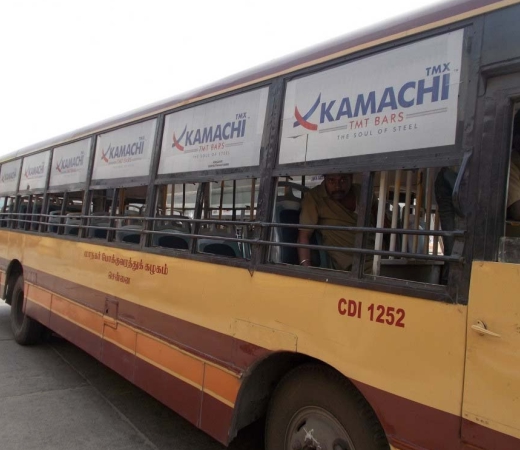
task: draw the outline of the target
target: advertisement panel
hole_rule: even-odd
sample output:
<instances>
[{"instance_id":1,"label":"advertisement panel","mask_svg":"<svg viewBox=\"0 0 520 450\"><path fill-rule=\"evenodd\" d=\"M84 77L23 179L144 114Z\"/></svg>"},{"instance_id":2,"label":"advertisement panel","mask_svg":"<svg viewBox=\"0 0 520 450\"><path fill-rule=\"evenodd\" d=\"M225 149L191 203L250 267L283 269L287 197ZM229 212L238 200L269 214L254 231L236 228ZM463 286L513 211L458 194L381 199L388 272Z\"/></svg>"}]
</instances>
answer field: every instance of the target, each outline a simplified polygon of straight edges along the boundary
<instances>
[{"instance_id":1,"label":"advertisement panel","mask_svg":"<svg viewBox=\"0 0 520 450\"><path fill-rule=\"evenodd\" d=\"M19 188L20 191L29 190L43 190L45 187L49 164L50 156L50 150L44 152L29 156L23 159Z\"/></svg>"},{"instance_id":2,"label":"advertisement panel","mask_svg":"<svg viewBox=\"0 0 520 450\"><path fill-rule=\"evenodd\" d=\"M0 195L5 195L14 193L17 191L17 187L20 171L22 159L17 160L2 164L0 171Z\"/></svg>"},{"instance_id":3,"label":"advertisement panel","mask_svg":"<svg viewBox=\"0 0 520 450\"><path fill-rule=\"evenodd\" d=\"M107 180L121 178L136 177L149 175L150 164L156 127L156 118L142 123L137 124L100 135L97 140L92 180Z\"/></svg>"},{"instance_id":4,"label":"advertisement panel","mask_svg":"<svg viewBox=\"0 0 520 450\"><path fill-rule=\"evenodd\" d=\"M60 147L54 149L49 186L52 187L76 184L86 182L90 155L91 137L71 144Z\"/></svg>"},{"instance_id":5,"label":"advertisement panel","mask_svg":"<svg viewBox=\"0 0 520 450\"><path fill-rule=\"evenodd\" d=\"M258 166L262 136L264 126L268 93L268 87L245 93L174 113L166 116L158 174L172 174L176 173L227 168Z\"/></svg>"},{"instance_id":6,"label":"advertisement panel","mask_svg":"<svg viewBox=\"0 0 520 450\"><path fill-rule=\"evenodd\" d=\"M408 45L288 82L285 98L279 164L291 163L450 145L455 143L456 126L463 39L463 29Z\"/></svg>"}]
</instances>

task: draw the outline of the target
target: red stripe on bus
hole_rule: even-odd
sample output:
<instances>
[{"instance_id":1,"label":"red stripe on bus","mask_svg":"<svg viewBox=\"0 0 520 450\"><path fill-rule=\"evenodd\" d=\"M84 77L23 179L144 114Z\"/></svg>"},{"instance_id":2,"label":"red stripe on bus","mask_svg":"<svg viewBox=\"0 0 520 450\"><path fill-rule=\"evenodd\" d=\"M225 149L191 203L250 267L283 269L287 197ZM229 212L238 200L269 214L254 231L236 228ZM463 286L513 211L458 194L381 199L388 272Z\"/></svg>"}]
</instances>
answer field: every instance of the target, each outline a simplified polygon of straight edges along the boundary
<instances>
[{"instance_id":1,"label":"red stripe on bus","mask_svg":"<svg viewBox=\"0 0 520 450\"><path fill-rule=\"evenodd\" d=\"M233 414L233 409L210 395L203 393L201 413L201 421L200 428L205 432L226 446L229 441L229 431L231 427L231 423Z\"/></svg>"},{"instance_id":2,"label":"red stripe on bus","mask_svg":"<svg viewBox=\"0 0 520 450\"><path fill-rule=\"evenodd\" d=\"M520 449L520 439L514 437L497 431L492 430L479 424L463 418L462 421L462 426L464 434L471 437L474 442L478 442L481 447L484 448L506 450L516 450Z\"/></svg>"},{"instance_id":3,"label":"red stripe on bus","mask_svg":"<svg viewBox=\"0 0 520 450\"><path fill-rule=\"evenodd\" d=\"M102 355L101 362L111 369L118 373L133 384L134 382L134 375L136 360L135 355L124 350L108 341L103 340L102 345Z\"/></svg>"},{"instance_id":4,"label":"red stripe on bus","mask_svg":"<svg viewBox=\"0 0 520 450\"><path fill-rule=\"evenodd\" d=\"M351 380L361 392L371 405L376 413L391 444L402 449L412 449L423 448L449 450L459 450L469 448L461 441L461 425L463 420L460 416L448 413L390 393L355 380ZM470 423L474 434L479 442L483 442L483 448L506 450L520 450L520 439L507 435L475 423L464 420L464 424Z\"/></svg>"},{"instance_id":5,"label":"red stripe on bus","mask_svg":"<svg viewBox=\"0 0 520 450\"><path fill-rule=\"evenodd\" d=\"M24 271L30 278L38 280L38 286L99 312L104 312L106 298L118 302L118 320L138 329L145 331L190 353L223 366L235 372L241 372L263 357L269 355L271 351L239 339L204 327L116 297L110 296L91 288L26 267Z\"/></svg>"}]
</instances>

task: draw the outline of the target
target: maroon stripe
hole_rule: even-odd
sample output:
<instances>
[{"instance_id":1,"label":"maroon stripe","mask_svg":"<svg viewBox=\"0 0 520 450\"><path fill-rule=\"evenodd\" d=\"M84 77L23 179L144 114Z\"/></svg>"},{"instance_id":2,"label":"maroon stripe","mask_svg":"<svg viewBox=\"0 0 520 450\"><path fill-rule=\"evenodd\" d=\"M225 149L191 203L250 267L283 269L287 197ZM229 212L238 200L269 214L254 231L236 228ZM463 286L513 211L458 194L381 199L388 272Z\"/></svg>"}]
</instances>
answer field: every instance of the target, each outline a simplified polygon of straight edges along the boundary
<instances>
[{"instance_id":1,"label":"maroon stripe","mask_svg":"<svg viewBox=\"0 0 520 450\"><path fill-rule=\"evenodd\" d=\"M134 370L136 358L134 354L124 350L108 341L103 340L102 345L102 353L101 362L134 384Z\"/></svg>"},{"instance_id":2,"label":"maroon stripe","mask_svg":"<svg viewBox=\"0 0 520 450\"><path fill-rule=\"evenodd\" d=\"M51 313L49 327L54 331L63 337L99 360L101 359L101 346L102 338L59 316L57 314Z\"/></svg>"},{"instance_id":3,"label":"maroon stripe","mask_svg":"<svg viewBox=\"0 0 520 450\"><path fill-rule=\"evenodd\" d=\"M520 450L520 439L514 437L488 428L473 422L466 419L462 419L462 432L464 439L470 443L486 449L513 450Z\"/></svg>"},{"instance_id":4,"label":"maroon stripe","mask_svg":"<svg viewBox=\"0 0 520 450\"><path fill-rule=\"evenodd\" d=\"M105 299L118 304L118 320L151 334L200 357L217 363L236 372L240 372L251 366L255 362L271 353L269 350L195 324L128 301L121 298L111 296L91 288L29 268L23 267L26 275L37 281L37 285L41 287L101 313L105 313Z\"/></svg>"},{"instance_id":5,"label":"maroon stripe","mask_svg":"<svg viewBox=\"0 0 520 450\"><path fill-rule=\"evenodd\" d=\"M135 384L195 425L199 427L199 422L201 398L201 391L177 378L136 357L135 374Z\"/></svg>"},{"instance_id":6,"label":"maroon stripe","mask_svg":"<svg viewBox=\"0 0 520 450\"><path fill-rule=\"evenodd\" d=\"M203 393L202 401L201 422L200 428L205 432L226 446L229 442L229 430L230 430L233 413L233 409L225 404L216 399L209 394Z\"/></svg>"},{"instance_id":7,"label":"maroon stripe","mask_svg":"<svg viewBox=\"0 0 520 450\"><path fill-rule=\"evenodd\" d=\"M394 445L400 448L407 443L413 443L412 449L420 447L431 449L458 450L462 448L460 437L461 418L457 416L401 397L357 381L352 380L374 409L381 422L389 440Z\"/></svg>"},{"instance_id":8,"label":"maroon stripe","mask_svg":"<svg viewBox=\"0 0 520 450\"><path fill-rule=\"evenodd\" d=\"M33 318L42 324L48 327L50 322L50 312L51 311L39 304L29 300L25 304L25 314Z\"/></svg>"}]
</instances>

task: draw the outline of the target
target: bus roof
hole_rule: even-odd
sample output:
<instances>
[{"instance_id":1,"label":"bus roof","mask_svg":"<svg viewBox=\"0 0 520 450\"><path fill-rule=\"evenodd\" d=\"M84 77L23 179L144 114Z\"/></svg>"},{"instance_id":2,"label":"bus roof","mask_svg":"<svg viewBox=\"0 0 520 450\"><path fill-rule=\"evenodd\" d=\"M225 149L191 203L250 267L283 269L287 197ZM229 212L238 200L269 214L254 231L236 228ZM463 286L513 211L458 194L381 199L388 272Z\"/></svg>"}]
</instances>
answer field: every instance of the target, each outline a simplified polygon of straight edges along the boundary
<instances>
[{"instance_id":1,"label":"bus roof","mask_svg":"<svg viewBox=\"0 0 520 450\"><path fill-rule=\"evenodd\" d=\"M449 0L425 8L415 12L406 14L339 37L238 73L204 86L107 119L23 148L0 157L0 163L55 146L134 121L217 95L260 82L332 59L396 40L445 25L451 24L468 18L519 3L520 0Z\"/></svg>"}]
</instances>

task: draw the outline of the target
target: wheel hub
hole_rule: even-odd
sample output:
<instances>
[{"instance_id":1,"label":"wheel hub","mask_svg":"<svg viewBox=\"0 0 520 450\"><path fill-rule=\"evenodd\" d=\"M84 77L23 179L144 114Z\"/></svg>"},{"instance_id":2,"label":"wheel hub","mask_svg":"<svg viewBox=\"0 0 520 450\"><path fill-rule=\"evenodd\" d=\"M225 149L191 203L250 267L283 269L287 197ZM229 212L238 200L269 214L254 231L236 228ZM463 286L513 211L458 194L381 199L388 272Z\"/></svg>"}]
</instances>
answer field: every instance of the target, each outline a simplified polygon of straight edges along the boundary
<instances>
[{"instance_id":1,"label":"wheel hub","mask_svg":"<svg viewBox=\"0 0 520 450\"><path fill-rule=\"evenodd\" d=\"M291 420L286 437L286 448L289 450L356 450L347 432L337 419L324 409L317 407L306 407L297 412Z\"/></svg>"}]
</instances>

